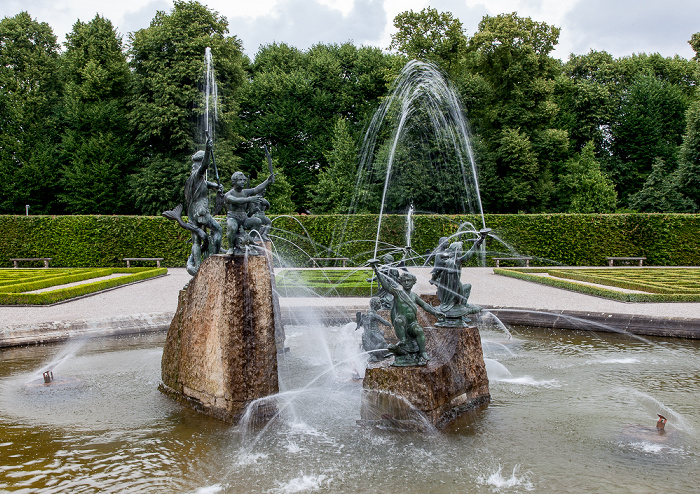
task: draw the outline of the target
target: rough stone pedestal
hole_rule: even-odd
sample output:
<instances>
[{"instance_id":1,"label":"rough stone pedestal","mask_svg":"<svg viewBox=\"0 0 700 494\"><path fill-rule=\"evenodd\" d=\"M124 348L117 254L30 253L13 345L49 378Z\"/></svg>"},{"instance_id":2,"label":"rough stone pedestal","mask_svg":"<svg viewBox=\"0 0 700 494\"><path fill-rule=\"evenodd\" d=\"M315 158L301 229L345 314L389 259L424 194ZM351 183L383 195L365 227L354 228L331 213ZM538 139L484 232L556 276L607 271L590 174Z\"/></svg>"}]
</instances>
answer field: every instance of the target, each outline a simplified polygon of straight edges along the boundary
<instances>
[{"instance_id":1,"label":"rough stone pedestal","mask_svg":"<svg viewBox=\"0 0 700 494\"><path fill-rule=\"evenodd\" d=\"M248 404L255 400L278 392L277 354L271 281L271 273L266 256L250 256L246 259L241 256L215 255L203 262L197 274L179 294L178 306L167 335L161 364L162 378L161 391L199 411L229 422L237 422Z\"/></svg>"},{"instance_id":2,"label":"rough stone pedestal","mask_svg":"<svg viewBox=\"0 0 700 494\"><path fill-rule=\"evenodd\" d=\"M427 353L432 357L425 367L394 367L390 365L393 359L368 364L363 383L364 390L361 409L361 423L402 429L415 430L424 428L416 409L423 413L432 425L440 430L464 412L490 401L488 382L479 333L476 327L456 328L441 328L425 327Z\"/></svg>"}]
</instances>

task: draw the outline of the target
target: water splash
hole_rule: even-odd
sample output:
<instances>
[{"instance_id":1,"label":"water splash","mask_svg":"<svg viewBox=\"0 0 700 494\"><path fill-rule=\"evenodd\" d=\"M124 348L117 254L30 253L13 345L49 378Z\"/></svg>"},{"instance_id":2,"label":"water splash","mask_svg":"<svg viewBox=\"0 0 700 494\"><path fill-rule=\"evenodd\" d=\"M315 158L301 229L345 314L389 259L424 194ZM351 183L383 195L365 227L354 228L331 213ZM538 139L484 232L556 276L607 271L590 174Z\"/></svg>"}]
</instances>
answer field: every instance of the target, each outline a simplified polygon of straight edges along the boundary
<instances>
[{"instance_id":1,"label":"water splash","mask_svg":"<svg viewBox=\"0 0 700 494\"><path fill-rule=\"evenodd\" d=\"M411 60L403 69L397 78L390 93L375 114L368 128L361 148L356 184L349 212L363 212L378 213L377 242L381 230L384 214L388 212L406 211L412 203L416 209L436 213L479 213L485 226L479 189L475 158L471 145L469 128L462 105L454 88L435 65ZM346 223L341 225L340 242L345 233Z\"/></svg>"},{"instance_id":2,"label":"water splash","mask_svg":"<svg viewBox=\"0 0 700 494\"><path fill-rule=\"evenodd\" d=\"M309 475L303 474L300 476L292 479L285 483L279 483L277 488L270 491L271 492L283 494L289 494L293 493L317 491L322 489L326 490L330 488L332 478L324 474L314 475Z\"/></svg>"},{"instance_id":3,"label":"water splash","mask_svg":"<svg viewBox=\"0 0 700 494\"><path fill-rule=\"evenodd\" d=\"M520 465L515 465L509 478L503 475L503 467L499 464L496 469L481 476L477 480L479 484L491 486L497 490L506 489L510 489L518 487L527 490L534 490L534 486L530 479L530 474L526 473L522 475L519 474Z\"/></svg>"}]
</instances>

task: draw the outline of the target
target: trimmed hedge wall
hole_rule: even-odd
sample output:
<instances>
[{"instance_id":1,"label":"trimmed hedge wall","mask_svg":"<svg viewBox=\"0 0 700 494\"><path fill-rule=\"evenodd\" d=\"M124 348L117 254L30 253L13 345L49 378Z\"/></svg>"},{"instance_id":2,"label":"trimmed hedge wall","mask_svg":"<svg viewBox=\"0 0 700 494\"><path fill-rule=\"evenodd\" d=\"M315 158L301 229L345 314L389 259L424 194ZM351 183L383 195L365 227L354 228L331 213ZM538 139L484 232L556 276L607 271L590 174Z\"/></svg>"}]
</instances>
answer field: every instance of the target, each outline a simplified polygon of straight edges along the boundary
<instances>
[{"instance_id":1,"label":"trimmed hedge wall","mask_svg":"<svg viewBox=\"0 0 700 494\"><path fill-rule=\"evenodd\" d=\"M539 214L535 215L485 215L486 225L520 254L535 257L533 264L551 264L603 266L606 256L646 256L648 265L700 265L700 215L680 214L593 214L585 215L563 214ZM0 216L0 265L10 266L10 257L53 257L51 265L57 267L124 267L123 257L164 257L163 266L183 267L190 252L189 234L174 222L161 217L96 216ZM320 216L280 216L273 219L272 237L275 249L288 265L306 266L310 257L348 257L358 266L373 256L378 217L374 215L324 215ZM415 215L412 248L421 254L435 247L439 238L456 232L461 223L468 220L478 228L482 226L481 218L476 216ZM402 215L389 215L382 219L380 238L385 246L402 247L405 243L406 218ZM511 254L503 244L489 237L486 248L493 254ZM218 220L225 227L224 218Z\"/></svg>"}]
</instances>

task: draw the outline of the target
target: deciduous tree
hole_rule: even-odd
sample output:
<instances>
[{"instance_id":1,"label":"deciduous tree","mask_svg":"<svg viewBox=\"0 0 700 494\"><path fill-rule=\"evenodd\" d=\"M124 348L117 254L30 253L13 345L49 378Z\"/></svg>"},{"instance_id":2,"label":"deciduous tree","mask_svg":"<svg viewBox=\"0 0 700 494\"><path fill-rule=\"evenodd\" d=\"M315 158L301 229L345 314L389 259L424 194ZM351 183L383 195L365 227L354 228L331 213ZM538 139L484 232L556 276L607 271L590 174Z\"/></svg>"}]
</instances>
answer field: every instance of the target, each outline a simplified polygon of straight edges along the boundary
<instances>
[{"instance_id":1,"label":"deciduous tree","mask_svg":"<svg viewBox=\"0 0 700 494\"><path fill-rule=\"evenodd\" d=\"M577 213L610 213L615 211L617 200L617 194L613 183L601 169L600 165L595 157L595 144L591 141L584 148L578 157L570 160L567 164L568 171L562 176L558 186L562 189L561 196L568 198L566 212Z\"/></svg>"},{"instance_id":2,"label":"deciduous tree","mask_svg":"<svg viewBox=\"0 0 700 494\"><path fill-rule=\"evenodd\" d=\"M60 197L68 212L75 214L113 214L136 211L130 200L126 184L127 175L134 160L133 135L128 125L125 105L128 97L127 93L130 75L120 38L109 20L98 15L86 24L78 20L67 37L66 50L63 56L63 72L65 83L62 144L63 160Z\"/></svg>"},{"instance_id":3,"label":"deciduous tree","mask_svg":"<svg viewBox=\"0 0 700 494\"><path fill-rule=\"evenodd\" d=\"M50 26L46 23L35 20L26 11L0 20L0 133L0 212L18 214L24 213L27 203L33 213L60 213L61 207L57 200L59 170L58 147L59 137L58 114L62 87L58 76L60 63L58 42Z\"/></svg>"},{"instance_id":4,"label":"deciduous tree","mask_svg":"<svg viewBox=\"0 0 700 494\"><path fill-rule=\"evenodd\" d=\"M185 168L189 170L189 155L202 145L204 138L198 131L198 118L202 113L202 84L205 66L204 57L207 46L212 50L220 98L218 124L216 128L216 162L223 177L237 165L231 151L239 139L232 129L237 111L236 93L243 82L243 57L240 41L234 36L228 36L228 24L224 17L197 2L175 0L172 12L157 12L149 27L130 34L130 63L133 74L133 95L130 104L129 120L136 133L136 142L142 163L139 170L130 181L136 203L144 205L149 211L169 209L174 205L165 198L181 195L180 177L169 177L160 171L146 168L180 160L186 163ZM163 190L163 201L153 203L156 197L141 192L154 186ZM161 177L163 181L157 184L150 182Z\"/></svg>"},{"instance_id":5,"label":"deciduous tree","mask_svg":"<svg viewBox=\"0 0 700 494\"><path fill-rule=\"evenodd\" d=\"M453 77L460 77L464 64L464 59L467 42L467 37L464 32L461 21L453 16L451 12L441 12L428 6L419 12L406 11L399 14L394 18L393 25L397 28L397 32L391 35L392 40L389 49L395 49L410 59L432 62L439 66Z\"/></svg>"}]
</instances>

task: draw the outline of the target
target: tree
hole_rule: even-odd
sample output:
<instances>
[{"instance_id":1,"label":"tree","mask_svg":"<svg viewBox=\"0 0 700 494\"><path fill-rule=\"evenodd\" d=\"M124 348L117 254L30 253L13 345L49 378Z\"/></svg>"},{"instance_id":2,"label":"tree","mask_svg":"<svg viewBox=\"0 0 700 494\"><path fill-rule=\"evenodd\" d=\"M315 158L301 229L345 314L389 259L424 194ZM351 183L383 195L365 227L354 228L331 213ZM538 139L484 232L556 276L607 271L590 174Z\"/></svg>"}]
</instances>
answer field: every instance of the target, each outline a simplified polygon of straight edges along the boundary
<instances>
[{"instance_id":1,"label":"tree","mask_svg":"<svg viewBox=\"0 0 700 494\"><path fill-rule=\"evenodd\" d=\"M626 200L627 196L640 190L651 170L655 160L659 158L668 163L675 163L677 158L677 149L681 143L683 130L685 126L685 111L687 107L687 100L679 88L653 76L641 73L637 75L628 89L623 95L618 115L612 126L612 147L613 157L610 161L611 165L612 177L616 184L620 197Z\"/></svg>"},{"instance_id":2,"label":"tree","mask_svg":"<svg viewBox=\"0 0 700 494\"><path fill-rule=\"evenodd\" d=\"M27 12L22 12L13 17L7 17L0 21L0 132L0 212L18 214L24 212L27 203L36 214L62 212L57 200L58 184L58 148L59 134L57 117L62 89L58 75L59 61L59 47L50 25L33 20Z\"/></svg>"},{"instance_id":3,"label":"tree","mask_svg":"<svg viewBox=\"0 0 700 494\"><path fill-rule=\"evenodd\" d=\"M61 180L62 190L59 196L72 214L112 214L135 211L126 191L126 178L134 158L131 133L129 129L125 107L130 74L122 48L122 43L110 21L98 15L88 23L77 21L67 38L66 51L63 57L63 70L65 85L62 146L64 155Z\"/></svg>"},{"instance_id":4,"label":"tree","mask_svg":"<svg viewBox=\"0 0 700 494\"><path fill-rule=\"evenodd\" d=\"M350 204L355 184L358 151L356 143L349 131L349 127L346 120L341 117L336 120L333 136L332 149L325 154L328 164L327 168L319 174L317 183L313 188L314 213L347 213Z\"/></svg>"},{"instance_id":5,"label":"tree","mask_svg":"<svg viewBox=\"0 0 700 494\"><path fill-rule=\"evenodd\" d=\"M642 189L629 197L629 207L635 211L644 212L676 212L680 213L693 211L697 208L693 202L682 194L679 189L679 174L677 170L674 172L669 172L665 163L660 157L656 159L652 166L652 171L648 176Z\"/></svg>"},{"instance_id":6,"label":"tree","mask_svg":"<svg viewBox=\"0 0 700 494\"><path fill-rule=\"evenodd\" d=\"M556 76L559 72L557 62L548 55L558 41L559 28L511 13L493 17L485 16L479 24L479 30L468 40L467 63L470 71L480 76L490 90L482 92L481 105L471 108L470 117L476 133L480 135L486 149L479 161L488 165L480 168L480 182L482 186L482 198L485 209L496 212L542 211L549 207L553 185L552 169L559 167L558 162L553 162L545 142L553 138L558 107L553 100ZM557 139L565 142L556 144L559 149L569 149L566 133L557 133ZM557 153L556 160L565 159Z\"/></svg>"},{"instance_id":7,"label":"tree","mask_svg":"<svg viewBox=\"0 0 700 494\"><path fill-rule=\"evenodd\" d=\"M695 100L686 112L686 128L683 138L683 142L679 152L678 183L680 191L698 207L700 207L700 100Z\"/></svg>"},{"instance_id":8,"label":"tree","mask_svg":"<svg viewBox=\"0 0 700 494\"><path fill-rule=\"evenodd\" d=\"M614 59L609 53L592 51L586 55L571 55L569 61L564 65L562 74L556 79L555 100L560 109L556 120L559 127L568 131L574 151L580 152L589 141L593 140L598 150L603 150L616 107L612 96L616 90Z\"/></svg>"},{"instance_id":9,"label":"tree","mask_svg":"<svg viewBox=\"0 0 700 494\"><path fill-rule=\"evenodd\" d=\"M240 41L234 36L227 36L228 28L226 19L197 2L175 1L171 13L157 12L149 27L130 34L130 63L133 73L133 95L129 105L129 121L136 132L137 153L142 161L138 172L129 178L136 204L150 204L149 208L164 210L174 205L165 198L181 196L180 176L176 178L148 168L179 160L187 164L184 168L189 169L188 155L201 146L205 137L198 132L198 118L202 113L202 92L200 88L205 68L204 56L206 47L210 47L213 55L220 98L218 123L216 127L216 160L221 176L235 168L237 161L231 152L240 140L233 130L237 112L236 95L243 82L243 69L244 61ZM153 194L144 191L161 188L163 199L158 202ZM163 180L155 185L151 180Z\"/></svg>"},{"instance_id":10,"label":"tree","mask_svg":"<svg viewBox=\"0 0 700 494\"><path fill-rule=\"evenodd\" d=\"M386 55L376 48L364 47L358 48L348 43L341 45L316 45L306 51L301 51L282 44L272 44L261 48L250 68L250 80L241 93L241 133L245 140L239 149L244 173L253 172L262 158L261 144L268 143L293 189L292 197L297 211L305 211L312 207L311 189L317 177L328 165L326 155L333 138L333 124L340 117L345 119L351 133L358 134L378 105L378 99L387 93L388 75L396 56Z\"/></svg>"},{"instance_id":11,"label":"tree","mask_svg":"<svg viewBox=\"0 0 700 494\"><path fill-rule=\"evenodd\" d=\"M418 13L411 11L402 12L395 17L393 23L397 29L396 33L391 35L392 40L389 48L394 49L412 59L435 63L452 76L458 76L462 70L464 53L466 49L467 39L462 27L462 23L449 12L439 12L435 9L428 7Z\"/></svg>"},{"instance_id":12,"label":"tree","mask_svg":"<svg viewBox=\"0 0 700 494\"><path fill-rule=\"evenodd\" d=\"M530 206L536 204L536 185L540 170L538 162L530 141L529 137L518 129L507 128L503 130L502 136L498 143L495 157L502 163L508 163L511 172L504 178L503 193L499 199L511 211L531 212Z\"/></svg>"},{"instance_id":13,"label":"tree","mask_svg":"<svg viewBox=\"0 0 700 494\"><path fill-rule=\"evenodd\" d=\"M568 198L567 212L574 213L610 213L615 211L617 200L617 195L614 185L610 179L605 175L595 157L595 144L591 141L586 145L577 159L571 159L567 164L568 172L561 177L559 187L562 191L561 195Z\"/></svg>"},{"instance_id":14,"label":"tree","mask_svg":"<svg viewBox=\"0 0 700 494\"><path fill-rule=\"evenodd\" d=\"M693 60L698 61L700 61L700 32L699 32L692 35L690 40L688 42L691 46L695 53Z\"/></svg>"}]
</instances>

